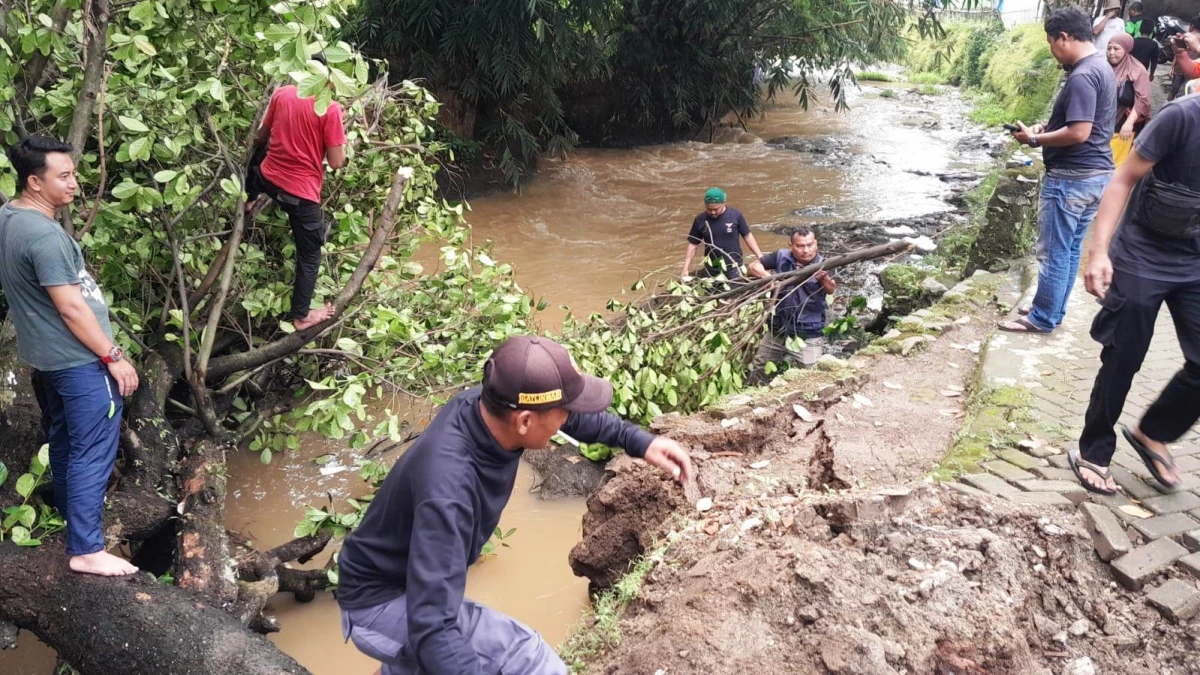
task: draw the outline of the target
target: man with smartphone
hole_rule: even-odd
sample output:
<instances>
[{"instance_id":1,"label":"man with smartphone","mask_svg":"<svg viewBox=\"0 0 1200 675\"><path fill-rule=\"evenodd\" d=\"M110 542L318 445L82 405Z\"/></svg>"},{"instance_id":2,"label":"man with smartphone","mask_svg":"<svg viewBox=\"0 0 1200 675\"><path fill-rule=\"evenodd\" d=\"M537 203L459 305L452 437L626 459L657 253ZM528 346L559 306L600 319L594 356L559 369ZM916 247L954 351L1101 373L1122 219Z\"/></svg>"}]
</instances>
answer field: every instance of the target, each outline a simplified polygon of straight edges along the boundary
<instances>
[{"instance_id":1,"label":"man with smartphone","mask_svg":"<svg viewBox=\"0 0 1200 675\"><path fill-rule=\"evenodd\" d=\"M1070 6L1052 11L1045 20L1044 27L1052 54L1068 74L1054 105L1048 122L1027 127L1018 120L1013 136L1018 142L1033 147L1042 147L1046 171L1040 195L1037 253L1039 272L1037 292L1027 315L998 325L1001 331L1048 334L1062 323L1080 260L1083 239L1114 167L1110 143L1114 129L1117 97L1115 77L1105 55L1096 51L1092 41L1091 23L1087 15L1077 7Z\"/></svg>"}]
</instances>

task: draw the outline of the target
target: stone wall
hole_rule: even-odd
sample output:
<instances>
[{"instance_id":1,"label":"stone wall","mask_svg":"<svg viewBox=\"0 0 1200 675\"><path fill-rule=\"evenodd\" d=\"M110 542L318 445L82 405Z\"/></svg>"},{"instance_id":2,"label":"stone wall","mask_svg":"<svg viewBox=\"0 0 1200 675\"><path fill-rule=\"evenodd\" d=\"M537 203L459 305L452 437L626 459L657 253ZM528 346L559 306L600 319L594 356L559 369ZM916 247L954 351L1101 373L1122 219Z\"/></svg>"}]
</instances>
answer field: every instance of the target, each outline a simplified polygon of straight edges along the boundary
<instances>
[{"instance_id":1,"label":"stone wall","mask_svg":"<svg viewBox=\"0 0 1200 675\"><path fill-rule=\"evenodd\" d=\"M1035 238L1037 226L1037 207L1040 172L1034 167L1021 167L1004 170L988 203L975 240L972 245L964 274L968 276L978 270L997 271L1008 267L1011 260L1022 257L1028 253Z\"/></svg>"}]
</instances>

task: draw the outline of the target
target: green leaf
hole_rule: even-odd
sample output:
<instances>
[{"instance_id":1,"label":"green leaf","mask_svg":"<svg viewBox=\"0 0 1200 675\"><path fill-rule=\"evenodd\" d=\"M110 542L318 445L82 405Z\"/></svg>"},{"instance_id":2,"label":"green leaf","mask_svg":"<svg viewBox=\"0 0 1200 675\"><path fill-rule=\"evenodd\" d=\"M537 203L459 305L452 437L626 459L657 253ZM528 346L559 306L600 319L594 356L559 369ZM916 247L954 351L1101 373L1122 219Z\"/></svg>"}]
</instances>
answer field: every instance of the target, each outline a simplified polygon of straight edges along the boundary
<instances>
[{"instance_id":1,"label":"green leaf","mask_svg":"<svg viewBox=\"0 0 1200 675\"><path fill-rule=\"evenodd\" d=\"M270 464L272 457L272 451L268 448L264 448L260 454L260 459L261 463L265 465Z\"/></svg>"},{"instance_id":2,"label":"green leaf","mask_svg":"<svg viewBox=\"0 0 1200 675\"><path fill-rule=\"evenodd\" d=\"M263 35L264 39L272 43L277 43L292 39L296 37L300 34L300 27L298 24L290 23L286 25L280 24L273 24L263 31Z\"/></svg>"},{"instance_id":3,"label":"green leaf","mask_svg":"<svg viewBox=\"0 0 1200 675\"><path fill-rule=\"evenodd\" d=\"M326 61L330 64L342 63L351 59L354 54L342 43L338 43L340 44L327 46L323 51Z\"/></svg>"},{"instance_id":4,"label":"green leaf","mask_svg":"<svg viewBox=\"0 0 1200 675\"><path fill-rule=\"evenodd\" d=\"M149 56L157 56L157 51L147 36L140 34L133 35L133 44L138 50Z\"/></svg>"},{"instance_id":5,"label":"green leaf","mask_svg":"<svg viewBox=\"0 0 1200 675\"><path fill-rule=\"evenodd\" d=\"M126 177L126 181L114 187L112 191L113 196L120 200L124 200L137 194L140 189L139 185L130 181Z\"/></svg>"},{"instance_id":6,"label":"green leaf","mask_svg":"<svg viewBox=\"0 0 1200 675\"><path fill-rule=\"evenodd\" d=\"M13 513L14 520L29 528L32 528L37 518L37 513L33 506L28 504L24 504L16 507Z\"/></svg>"},{"instance_id":7,"label":"green leaf","mask_svg":"<svg viewBox=\"0 0 1200 675\"><path fill-rule=\"evenodd\" d=\"M149 135L132 141L129 146L129 152L131 160L140 160L145 161L150 159L150 154L152 146L152 139Z\"/></svg>"},{"instance_id":8,"label":"green leaf","mask_svg":"<svg viewBox=\"0 0 1200 675\"><path fill-rule=\"evenodd\" d=\"M220 180L220 186L223 191L232 196L240 194L241 190L240 185L236 177L228 177Z\"/></svg>"},{"instance_id":9,"label":"green leaf","mask_svg":"<svg viewBox=\"0 0 1200 675\"><path fill-rule=\"evenodd\" d=\"M16 484L16 491L23 499L28 499L37 485L37 479L33 474L27 473L21 475Z\"/></svg>"},{"instance_id":10,"label":"green leaf","mask_svg":"<svg viewBox=\"0 0 1200 675\"><path fill-rule=\"evenodd\" d=\"M160 183L165 183L169 182L178 176L180 172L173 170L162 170L154 173L154 180Z\"/></svg>"},{"instance_id":11,"label":"green leaf","mask_svg":"<svg viewBox=\"0 0 1200 675\"><path fill-rule=\"evenodd\" d=\"M50 465L49 444L43 444L40 448L35 458L37 463L31 463L32 472L40 477Z\"/></svg>"},{"instance_id":12,"label":"green leaf","mask_svg":"<svg viewBox=\"0 0 1200 675\"><path fill-rule=\"evenodd\" d=\"M6 466L3 462L0 462L0 486L2 486L6 480L8 476L8 470Z\"/></svg>"},{"instance_id":13,"label":"green leaf","mask_svg":"<svg viewBox=\"0 0 1200 675\"><path fill-rule=\"evenodd\" d=\"M10 535L13 542L14 543L19 546L28 546L31 539L29 530L25 527L20 526L16 526L12 528Z\"/></svg>"},{"instance_id":14,"label":"green leaf","mask_svg":"<svg viewBox=\"0 0 1200 675\"><path fill-rule=\"evenodd\" d=\"M132 132L139 133L148 133L150 128L138 119L126 116L119 116L118 121L122 127Z\"/></svg>"},{"instance_id":15,"label":"green leaf","mask_svg":"<svg viewBox=\"0 0 1200 675\"><path fill-rule=\"evenodd\" d=\"M310 380L305 380L311 390L316 391L332 390L336 388L323 383Z\"/></svg>"},{"instance_id":16,"label":"green leaf","mask_svg":"<svg viewBox=\"0 0 1200 675\"><path fill-rule=\"evenodd\" d=\"M328 87L328 77L315 74L309 74L302 79L297 85L297 95L302 98L313 97L317 95L320 91Z\"/></svg>"}]
</instances>

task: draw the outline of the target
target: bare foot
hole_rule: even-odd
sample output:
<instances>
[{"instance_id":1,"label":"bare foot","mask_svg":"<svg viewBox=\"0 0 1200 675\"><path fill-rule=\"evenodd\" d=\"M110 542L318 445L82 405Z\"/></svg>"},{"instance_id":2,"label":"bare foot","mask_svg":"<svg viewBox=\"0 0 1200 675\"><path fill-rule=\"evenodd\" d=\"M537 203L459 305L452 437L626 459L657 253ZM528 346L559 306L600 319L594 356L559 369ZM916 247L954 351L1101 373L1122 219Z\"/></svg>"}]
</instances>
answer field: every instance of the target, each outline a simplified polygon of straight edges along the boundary
<instances>
[{"instance_id":1,"label":"bare foot","mask_svg":"<svg viewBox=\"0 0 1200 675\"><path fill-rule=\"evenodd\" d=\"M69 560L70 569L79 573L103 576L124 576L138 572L138 568L122 558L113 555L104 550L92 554L72 556Z\"/></svg>"},{"instance_id":2,"label":"bare foot","mask_svg":"<svg viewBox=\"0 0 1200 675\"><path fill-rule=\"evenodd\" d=\"M304 317L293 322L294 327L299 331L303 331L312 326L322 322L330 318L334 312L333 306L327 303L322 307L318 309L312 310Z\"/></svg>"},{"instance_id":3,"label":"bare foot","mask_svg":"<svg viewBox=\"0 0 1200 675\"><path fill-rule=\"evenodd\" d=\"M1143 434L1139 428L1134 428L1131 433L1152 452L1168 460L1173 459L1166 444L1149 438ZM1168 483L1167 487L1177 486L1182 480L1177 466L1172 461L1170 467L1161 462L1154 459L1154 464L1162 477Z\"/></svg>"}]
</instances>

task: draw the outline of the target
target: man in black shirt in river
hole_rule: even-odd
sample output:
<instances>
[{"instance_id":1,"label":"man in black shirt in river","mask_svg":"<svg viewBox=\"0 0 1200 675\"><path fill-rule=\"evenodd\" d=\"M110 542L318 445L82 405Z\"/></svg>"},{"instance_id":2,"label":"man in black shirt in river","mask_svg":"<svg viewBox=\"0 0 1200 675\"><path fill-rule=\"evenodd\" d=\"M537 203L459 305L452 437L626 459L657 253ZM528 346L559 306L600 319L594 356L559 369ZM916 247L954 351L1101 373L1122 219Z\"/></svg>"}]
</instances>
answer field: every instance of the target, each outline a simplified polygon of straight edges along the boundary
<instances>
[{"instance_id":1,"label":"man in black shirt in river","mask_svg":"<svg viewBox=\"0 0 1200 675\"><path fill-rule=\"evenodd\" d=\"M1200 419L1200 97L1191 95L1164 106L1136 139L1131 153L1106 188L1097 214L1085 277L1086 289L1098 298L1102 307L1092 323L1091 336L1102 345L1101 367L1096 377L1077 452L1069 453L1070 464L1086 489L1112 495L1118 488L1108 468L1116 446L1115 429L1133 379L1147 354L1162 303L1169 308L1185 362L1134 428L1122 427L1124 436L1141 457L1149 472L1167 489L1177 488L1182 478L1166 446L1182 437Z\"/></svg>"},{"instance_id":2,"label":"man in black shirt in river","mask_svg":"<svg viewBox=\"0 0 1200 675\"><path fill-rule=\"evenodd\" d=\"M565 348L548 339L520 335L500 344L486 363L482 387L466 391L447 403L411 448L395 463L359 525L346 540L339 557L338 601L342 611L343 632L364 653L382 662L384 675L481 675L485 674L566 675L566 666L534 630L502 614L463 598L467 572L495 528L513 489L523 448L543 448L560 429L576 439L618 447L685 482L691 478L691 458L677 442L651 434L605 411L612 401L612 386L606 381L580 373Z\"/></svg>"},{"instance_id":3,"label":"man in black shirt in river","mask_svg":"<svg viewBox=\"0 0 1200 675\"><path fill-rule=\"evenodd\" d=\"M759 259L763 255L742 213L737 209L726 206L726 194L722 189L714 187L707 190L704 197L705 211L696 216L687 237L688 245L686 250L682 276L685 280L689 278L691 263L698 247L703 244L705 248L705 266L700 276L709 277L724 276L729 279L740 278L743 259L739 238L744 238L748 247Z\"/></svg>"}]
</instances>

